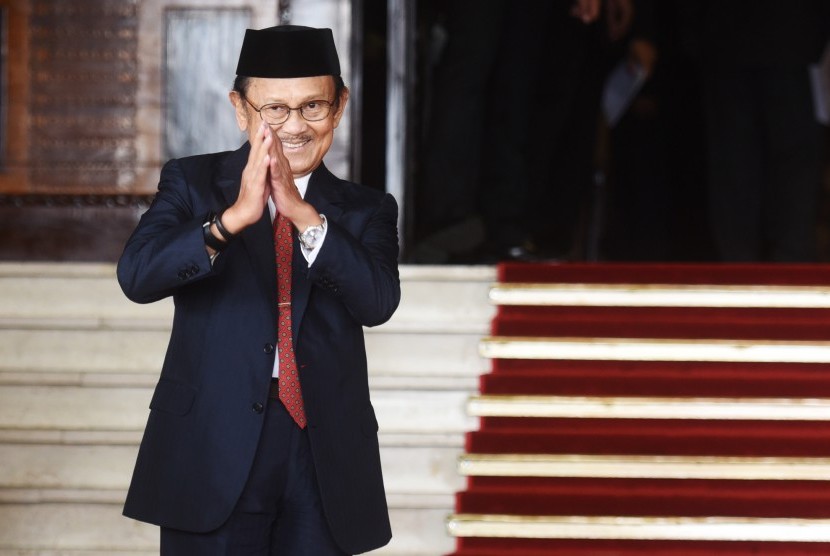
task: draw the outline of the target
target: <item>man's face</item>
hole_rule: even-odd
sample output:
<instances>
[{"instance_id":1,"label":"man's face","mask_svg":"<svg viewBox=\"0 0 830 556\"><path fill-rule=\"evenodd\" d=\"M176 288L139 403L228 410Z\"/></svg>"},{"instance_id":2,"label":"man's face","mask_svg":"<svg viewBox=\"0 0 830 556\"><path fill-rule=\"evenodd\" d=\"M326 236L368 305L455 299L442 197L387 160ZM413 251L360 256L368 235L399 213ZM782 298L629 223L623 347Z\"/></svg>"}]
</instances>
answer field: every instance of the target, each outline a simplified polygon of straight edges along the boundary
<instances>
[{"instance_id":1,"label":"man's face","mask_svg":"<svg viewBox=\"0 0 830 556\"><path fill-rule=\"evenodd\" d=\"M274 136L278 140L289 163L294 177L300 177L308 174L318 167L331 145L335 129L338 125L341 118L349 95L345 91L338 106L334 106L327 117L318 121L306 121L298 110L291 111L289 118L284 123L270 126ZM322 100L334 103L335 87L333 78L329 76L298 78L251 78L246 94L248 101L258 108L268 104L279 103L295 108L314 100ZM250 141L261 123L260 116L249 104L236 93L232 91L231 99L236 109L237 121L241 130L247 132Z\"/></svg>"}]
</instances>

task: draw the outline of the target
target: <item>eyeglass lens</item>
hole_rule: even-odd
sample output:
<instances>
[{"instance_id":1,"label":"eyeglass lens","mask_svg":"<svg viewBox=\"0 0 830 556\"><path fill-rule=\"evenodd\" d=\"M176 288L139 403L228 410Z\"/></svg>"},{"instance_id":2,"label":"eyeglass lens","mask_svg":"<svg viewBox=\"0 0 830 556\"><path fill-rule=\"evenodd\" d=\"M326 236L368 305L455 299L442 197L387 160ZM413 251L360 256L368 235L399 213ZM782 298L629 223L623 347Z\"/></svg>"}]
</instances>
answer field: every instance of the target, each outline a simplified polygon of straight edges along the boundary
<instances>
[{"instance_id":1,"label":"eyeglass lens","mask_svg":"<svg viewBox=\"0 0 830 556\"><path fill-rule=\"evenodd\" d=\"M326 101L315 100L303 104L297 108L292 108L283 104L271 104L260 107L260 114L267 123L277 124L282 123L288 119L292 110L299 110L302 117L308 121L317 121L323 119L328 115L331 105Z\"/></svg>"}]
</instances>

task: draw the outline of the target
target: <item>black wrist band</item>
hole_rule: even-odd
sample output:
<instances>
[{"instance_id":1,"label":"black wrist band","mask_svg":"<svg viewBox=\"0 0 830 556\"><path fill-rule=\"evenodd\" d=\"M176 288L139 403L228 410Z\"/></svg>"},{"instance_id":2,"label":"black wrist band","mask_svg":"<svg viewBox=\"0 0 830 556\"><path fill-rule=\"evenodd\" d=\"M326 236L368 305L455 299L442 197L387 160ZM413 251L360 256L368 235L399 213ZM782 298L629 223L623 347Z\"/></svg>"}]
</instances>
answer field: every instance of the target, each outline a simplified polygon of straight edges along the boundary
<instances>
[{"instance_id":1,"label":"black wrist band","mask_svg":"<svg viewBox=\"0 0 830 556\"><path fill-rule=\"evenodd\" d=\"M216 215L213 221L216 225L217 229L222 237L226 242L230 242L235 236L235 234L230 233L224 226L222 223L221 218L224 213L224 209Z\"/></svg>"},{"instance_id":2,"label":"black wrist band","mask_svg":"<svg viewBox=\"0 0 830 556\"><path fill-rule=\"evenodd\" d=\"M223 250L227 245L227 243L223 242L210 231L212 220L208 220L203 226L203 235L205 244L209 247L218 252Z\"/></svg>"}]
</instances>

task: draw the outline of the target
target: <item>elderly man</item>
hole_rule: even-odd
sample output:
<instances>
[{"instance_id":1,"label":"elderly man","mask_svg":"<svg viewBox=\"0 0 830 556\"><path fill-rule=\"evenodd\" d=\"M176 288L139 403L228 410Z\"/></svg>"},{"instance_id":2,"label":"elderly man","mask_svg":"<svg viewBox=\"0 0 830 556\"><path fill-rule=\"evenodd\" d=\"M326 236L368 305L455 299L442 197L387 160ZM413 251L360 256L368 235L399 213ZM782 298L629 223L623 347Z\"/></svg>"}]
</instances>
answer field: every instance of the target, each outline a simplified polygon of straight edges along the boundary
<instances>
[{"instance_id":1,"label":"elderly man","mask_svg":"<svg viewBox=\"0 0 830 556\"><path fill-rule=\"evenodd\" d=\"M391 533L379 458L376 417L369 396L363 326L379 325L390 318L400 301L395 200L387 194L336 178L322 164L348 100L331 31L291 26L246 31L231 99L238 123L249 139L239 150L172 160L163 167L157 196L130 239L118 264L118 279L127 297L142 304L173 295L175 310L171 339L155 392L124 511L127 516L161 526L161 555L297 555L320 556L362 553L388 543Z\"/></svg>"}]
</instances>

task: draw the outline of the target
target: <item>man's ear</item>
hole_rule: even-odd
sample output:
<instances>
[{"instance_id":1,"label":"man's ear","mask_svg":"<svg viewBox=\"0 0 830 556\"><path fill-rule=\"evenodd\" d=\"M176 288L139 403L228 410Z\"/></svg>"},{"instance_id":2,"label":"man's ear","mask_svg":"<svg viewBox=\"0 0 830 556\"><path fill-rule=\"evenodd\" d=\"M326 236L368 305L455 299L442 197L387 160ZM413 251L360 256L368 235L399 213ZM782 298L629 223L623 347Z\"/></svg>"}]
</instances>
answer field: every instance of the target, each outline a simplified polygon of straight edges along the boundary
<instances>
[{"instance_id":1,"label":"man's ear","mask_svg":"<svg viewBox=\"0 0 830 556\"><path fill-rule=\"evenodd\" d=\"M245 100L241 96L236 90L229 92L229 99L234 107L237 122L239 129L243 132L247 131L249 124L249 116Z\"/></svg>"},{"instance_id":2,"label":"man's ear","mask_svg":"<svg viewBox=\"0 0 830 556\"><path fill-rule=\"evenodd\" d=\"M343 87L340 97L338 106L336 111L334 115L333 126L336 128L339 124L339 122L345 112L345 110L349 97L350 93L348 87Z\"/></svg>"}]
</instances>

